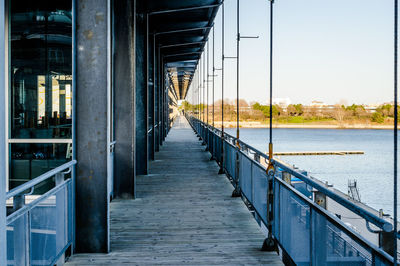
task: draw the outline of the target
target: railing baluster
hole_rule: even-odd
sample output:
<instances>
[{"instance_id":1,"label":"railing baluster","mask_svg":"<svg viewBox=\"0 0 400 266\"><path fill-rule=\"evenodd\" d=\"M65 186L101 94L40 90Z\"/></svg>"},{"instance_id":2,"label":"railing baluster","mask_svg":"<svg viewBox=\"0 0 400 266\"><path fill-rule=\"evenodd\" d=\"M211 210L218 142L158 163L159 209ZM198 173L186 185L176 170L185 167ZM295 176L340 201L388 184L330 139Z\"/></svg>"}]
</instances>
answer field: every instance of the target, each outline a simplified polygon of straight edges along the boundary
<instances>
[{"instance_id":1,"label":"railing baluster","mask_svg":"<svg viewBox=\"0 0 400 266\"><path fill-rule=\"evenodd\" d=\"M30 214L25 214L17 219L14 223L13 239L14 243L14 257L15 265L30 265L29 242L29 237L30 231L28 221L29 223L28 216ZM15 211L25 206L25 195L18 195L13 198L13 205L14 211Z\"/></svg>"},{"instance_id":2,"label":"railing baluster","mask_svg":"<svg viewBox=\"0 0 400 266\"><path fill-rule=\"evenodd\" d=\"M65 246L66 242L66 228L65 224L67 219L66 204L66 197L65 188L56 193L56 249L56 253L59 253ZM57 186L61 185L64 181L64 173L57 173L55 176L55 182ZM58 261L57 260L57 265L63 265L65 258L65 254L62 254Z\"/></svg>"}]
</instances>

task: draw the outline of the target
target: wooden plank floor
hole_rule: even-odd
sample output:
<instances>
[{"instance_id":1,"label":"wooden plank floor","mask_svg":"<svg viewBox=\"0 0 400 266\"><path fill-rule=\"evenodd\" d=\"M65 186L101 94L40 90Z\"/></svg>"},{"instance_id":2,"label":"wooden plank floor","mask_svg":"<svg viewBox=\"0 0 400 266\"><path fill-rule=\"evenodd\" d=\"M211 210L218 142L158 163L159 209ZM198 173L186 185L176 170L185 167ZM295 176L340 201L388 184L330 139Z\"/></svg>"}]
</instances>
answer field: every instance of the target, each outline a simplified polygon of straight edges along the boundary
<instances>
[{"instance_id":1,"label":"wooden plank floor","mask_svg":"<svg viewBox=\"0 0 400 266\"><path fill-rule=\"evenodd\" d=\"M252 264L283 265L278 255L273 252L265 252L259 251L265 237L256 222L240 198L234 198L230 196L233 188L227 178L223 175L217 175L218 167L215 162L209 160L210 154L206 152L185 119L181 116L177 121L160 150L156 155L156 160L150 164L150 175L138 177L137 184L138 198L134 200L114 200L111 204L111 254L78 254L69 259L68 265L155 265L159 264L180 265L245 265Z\"/></svg>"}]
</instances>

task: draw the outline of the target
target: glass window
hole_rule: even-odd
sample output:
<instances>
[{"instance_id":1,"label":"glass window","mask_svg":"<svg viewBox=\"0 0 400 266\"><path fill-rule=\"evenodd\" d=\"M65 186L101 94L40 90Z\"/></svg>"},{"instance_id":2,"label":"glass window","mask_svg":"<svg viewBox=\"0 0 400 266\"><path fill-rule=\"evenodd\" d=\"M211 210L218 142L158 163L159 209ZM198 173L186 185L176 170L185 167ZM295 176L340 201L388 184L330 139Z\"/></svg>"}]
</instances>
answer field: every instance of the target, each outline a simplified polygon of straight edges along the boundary
<instances>
[{"instance_id":1,"label":"glass window","mask_svg":"<svg viewBox=\"0 0 400 266\"><path fill-rule=\"evenodd\" d=\"M9 48L10 52L9 103L9 127L10 157L9 189L16 186L66 162L71 159L72 135L72 0L49 1L45 0L34 1L28 0L11 0L10 5L10 25ZM37 143L38 139L50 140L45 144ZM58 139L58 142L51 143L51 139ZM66 142L60 144L60 139Z\"/></svg>"}]
</instances>

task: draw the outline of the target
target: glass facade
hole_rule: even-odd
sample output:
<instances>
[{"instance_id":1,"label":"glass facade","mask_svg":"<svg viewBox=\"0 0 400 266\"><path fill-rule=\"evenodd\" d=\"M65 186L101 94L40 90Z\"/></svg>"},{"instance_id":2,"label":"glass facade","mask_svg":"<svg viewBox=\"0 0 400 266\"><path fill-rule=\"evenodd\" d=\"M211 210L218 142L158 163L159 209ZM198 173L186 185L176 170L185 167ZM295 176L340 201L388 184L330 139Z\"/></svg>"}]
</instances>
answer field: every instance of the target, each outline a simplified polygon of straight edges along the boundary
<instances>
[{"instance_id":1,"label":"glass facade","mask_svg":"<svg viewBox=\"0 0 400 266\"><path fill-rule=\"evenodd\" d=\"M9 19L9 96L8 100L9 110L9 189L29 180L62 164L71 159L72 141L72 0L46 1L10 0ZM46 142L47 143L38 143L39 139Z\"/></svg>"}]
</instances>

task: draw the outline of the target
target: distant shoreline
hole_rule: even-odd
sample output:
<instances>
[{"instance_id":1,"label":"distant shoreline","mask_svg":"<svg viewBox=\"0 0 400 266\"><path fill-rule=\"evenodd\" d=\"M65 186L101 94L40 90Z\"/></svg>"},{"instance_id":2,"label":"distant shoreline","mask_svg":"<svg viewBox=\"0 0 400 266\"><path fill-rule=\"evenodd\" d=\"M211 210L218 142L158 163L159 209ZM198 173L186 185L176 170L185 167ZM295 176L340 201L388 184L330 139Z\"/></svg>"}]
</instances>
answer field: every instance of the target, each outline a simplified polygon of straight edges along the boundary
<instances>
[{"instance_id":1,"label":"distant shoreline","mask_svg":"<svg viewBox=\"0 0 400 266\"><path fill-rule=\"evenodd\" d=\"M315 123L305 124L292 124L274 123L273 128L301 129L370 129L385 130L389 130L393 129L393 125L382 125L350 124L319 124ZM240 123L240 128L269 128L268 124L262 122L250 121L244 121ZM236 122L224 122L224 128L236 128ZM215 125L217 127L221 127L221 122L216 120Z\"/></svg>"}]
</instances>

